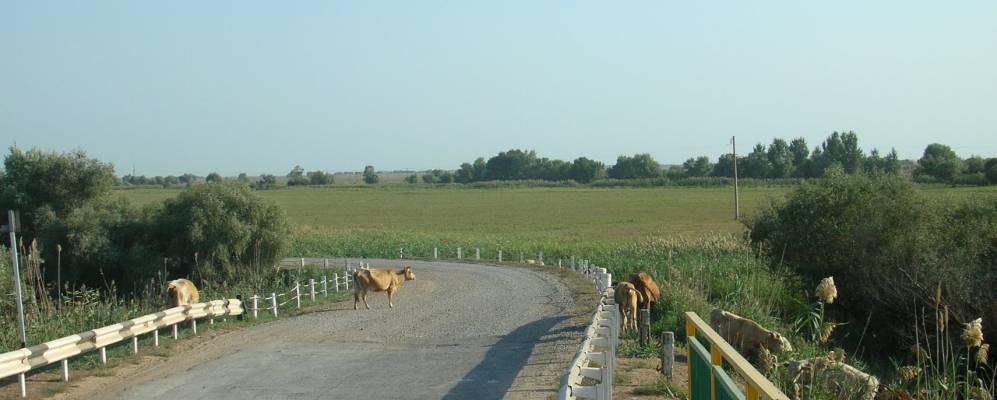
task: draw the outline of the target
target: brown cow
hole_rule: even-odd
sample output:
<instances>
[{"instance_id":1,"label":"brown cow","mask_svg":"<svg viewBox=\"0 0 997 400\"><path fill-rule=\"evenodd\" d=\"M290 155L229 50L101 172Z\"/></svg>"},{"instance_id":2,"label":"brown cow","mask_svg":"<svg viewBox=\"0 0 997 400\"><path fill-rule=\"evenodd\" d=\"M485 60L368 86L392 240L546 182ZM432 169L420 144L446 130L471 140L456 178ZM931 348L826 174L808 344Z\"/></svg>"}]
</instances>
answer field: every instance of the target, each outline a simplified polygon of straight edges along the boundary
<instances>
[{"instance_id":1,"label":"brown cow","mask_svg":"<svg viewBox=\"0 0 997 400\"><path fill-rule=\"evenodd\" d=\"M639 272L630 276L629 282L641 293L642 297L639 304L639 308L651 310L660 298L660 292L658 287L651 276L643 272Z\"/></svg>"},{"instance_id":2,"label":"brown cow","mask_svg":"<svg viewBox=\"0 0 997 400\"><path fill-rule=\"evenodd\" d=\"M787 352L792 352L793 348L787 339L777 332L766 329L754 321L720 309L713 309L710 313L710 327L730 344L740 346L746 351L752 351L764 347L772 353Z\"/></svg>"},{"instance_id":3,"label":"brown cow","mask_svg":"<svg viewBox=\"0 0 997 400\"><path fill-rule=\"evenodd\" d=\"M627 282L621 282L615 287L614 298L618 306L621 318L622 329L624 333L629 329L637 330L637 305L641 302L642 296L632 283Z\"/></svg>"},{"instance_id":4,"label":"brown cow","mask_svg":"<svg viewBox=\"0 0 997 400\"><path fill-rule=\"evenodd\" d=\"M199 293L195 285L190 281L186 279L179 279L168 282L167 292L170 297L170 305L173 307L198 303L199 299Z\"/></svg>"},{"instance_id":5,"label":"brown cow","mask_svg":"<svg viewBox=\"0 0 997 400\"><path fill-rule=\"evenodd\" d=\"M403 282L415 279L415 275L410 266L406 266L404 269L395 271L393 270L371 269L360 270L354 273L354 299L355 297L354 310L358 309L358 301L362 298L364 305L368 310L370 307L367 302L367 291L370 290L376 292L386 291L389 303L389 308L393 308L392 297L395 292L400 288Z\"/></svg>"}]
</instances>

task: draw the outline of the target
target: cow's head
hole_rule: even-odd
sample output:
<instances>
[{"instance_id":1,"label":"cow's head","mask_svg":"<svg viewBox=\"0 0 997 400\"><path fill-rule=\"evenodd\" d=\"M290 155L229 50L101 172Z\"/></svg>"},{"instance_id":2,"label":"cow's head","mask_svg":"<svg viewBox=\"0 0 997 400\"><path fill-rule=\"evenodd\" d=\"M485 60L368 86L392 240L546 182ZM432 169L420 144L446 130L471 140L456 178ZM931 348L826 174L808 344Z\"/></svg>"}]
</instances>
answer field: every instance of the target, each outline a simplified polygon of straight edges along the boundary
<instances>
[{"instance_id":1,"label":"cow's head","mask_svg":"<svg viewBox=\"0 0 997 400\"><path fill-rule=\"evenodd\" d=\"M783 352L792 352L793 348L790 342L783 336L776 332L770 332L768 335L769 344L770 344L769 348L776 348Z\"/></svg>"},{"instance_id":2,"label":"cow's head","mask_svg":"<svg viewBox=\"0 0 997 400\"><path fill-rule=\"evenodd\" d=\"M415 275L410 266L406 266L403 270L404 279L407 281L411 280L415 280Z\"/></svg>"}]
</instances>

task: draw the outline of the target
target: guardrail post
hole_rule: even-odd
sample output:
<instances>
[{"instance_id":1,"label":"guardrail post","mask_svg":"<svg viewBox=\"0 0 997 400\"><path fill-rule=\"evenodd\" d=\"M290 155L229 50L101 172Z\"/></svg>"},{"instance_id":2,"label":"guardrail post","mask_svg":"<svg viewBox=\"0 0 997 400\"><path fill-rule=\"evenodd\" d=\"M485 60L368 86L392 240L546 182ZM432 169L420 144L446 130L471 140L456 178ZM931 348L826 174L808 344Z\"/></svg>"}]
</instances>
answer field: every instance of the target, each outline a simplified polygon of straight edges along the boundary
<instances>
[{"instance_id":1,"label":"guardrail post","mask_svg":"<svg viewBox=\"0 0 997 400\"><path fill-rule=\"evenodd\" d=\"M192 317L191 322L192 333L195 335L197 334L197 323L196 319L193 319Z\"/></svg>"},{"instance_id":2,"label":"guardrail post","mask_svg":"<svg viewBox=\"0 0 997 400\"><path fill-rule=\"evenodd\" d=\"M67 359L63 359L61 362L62 376L64 382L68 382L69 380L69 370L68 357Z\"/></svg>"},{"instance_id":3,"label":"guardrail post","mask_svg":"<svg viewBox=\"0 0 997 400\"><path fill-rule=\"evenodd\" d=\"M277 298L275 293L272 293L271 298L271 305L273 317L276 318L278 317L278 307Z\"/></svg>"},{"instance_id":4,"label":"guardrail post","mask_svg":"<svg viewBox=\"0 0 997 400\"><path fill-rule=\"evenodd\" d=\"M175 324L173 325L172 326L172 335L174 340L178 340L178 326L179 325Z\"/></svg>"},{"instance_id":5,"label":"guardrail post","mask_svg":"<svg viewBox=\"0 0 997 400\"><path fill-rule=\"evenodd\" d=\"M558 261L557 265L559 269L562 268L562 259L558 259Z\"/></svg>"},{"instance_id":6,"label":"guardrail post","mask_svg":"<svg viewBox=\"0 0 997 400\"><path fill-rule=\"evenodd\" d=\"M475 253L475 258L476 260L480 260L480 248L476 248Z\"/></svg>"},{"instance_id":7,"label":"guardrail post","mask_svg":"<svg viewBox=\"0 0 997 400\"><path fill-rule=\"evenodd\" d=\"M520 263L525 263L525 258L523 253L521 251L519 255L520 261Z\"/></svg>"},{"instance_id":8,"label":"guardrail post","mask_svg":"<svg viewBox=\"0 0 997 400\"><path fill-rule=\"evenodd\" d=\"M503 253L502 250L499 250L498 253L498 262L502 262L502 258Z\"/></svg>"},{"instance_id":9,"label":"guardrail post","mask_svg":"<svg viewBox=\"0 0 997 400\"><path fill-rule=\"evenodd\" d=\"M22 399L27 397L26 384L26 377L24 373L20 373L22 374L18 374L19 385Z\"/></svg>"},{"instance_id":10,"label":"guardrail post","mask_svg":"<svg viewBox=\"0 0 997 400\"><path fill-rule=\"evenodd\" d=\"M323 287L322 292L323 292L323 296L327 297L328 296L327 283L327 276L323 275L322 278Z\"/></svg>"},{"instance_id":11,"label":"guardrail post","mask_svg":"<svg viewBox=\"0 0 997 400\"><path fill-rule=\"evenodd\" d=\"M433 257L434 259L438 259L438 249L439 248L435 247L433 249Z\"/></svg>"},{"instance_id":12,"label":"guardrail post","mask_svg":"<svg viewBox=\"0 0 997 400\"><path fill-rule=\"evenodd\" d=\"M132 339L132 346L133 354L138 354L138 338L137 336L133 336Z\"/></svg>"},{"instance_id":13,"label":"guardrail post","mask_svg":"<svg viewBox=\"0 0 997 400\"><path fill-rule=\"evenodd\" d=\"M159 347L159 330L157 329L156 328L153 332L153 341L154 347Z\"/></svg>"},{"instance_id":14,"label":"guardrail post","mask_svg":"<svg viewBox=\"0 0 997 400\"><path fill-rule=\"evenodd\" d=\"M300 309L301 305L301 301L300 284L297 280L295 283L294 291L295 293L296 309Z\"/></svg>"},{"instance_id":15,"label":"guardrail post","mask_svg":"<svg viewBox=\"0 0 997 400\"><path fill-rule=\"evenodd\" d=\"M575 261L575 257L576 256L572 255L570 261L570 266L572 270L575 270L576 268Z\"/></svg>"},{"instance_id":16,"label":"guardrail post","mask_svg":"<svg viewBox=\"0 0 997 400\"><path fill-rule=\"evenodd\" d=\"M315 302L316 293L315 288L315 281L314 279L310 279L310 285L309 283L310 291L310 298L311 302Z\"/></svg>"},{"instance_id":17,"label":"guardrail post","mask_svg":"<svg viewBox=\"0 0 997 400\"><path fill-rule=\"evenodd\" d=\"M462 249L463 248L459 247L457 249L457 259L462 259Z\"/></svg>"},{"instance_id":18,"label":"guardrail post","mask_svg":"<svg viewBox=\"0 0 997 400\"><path fill-rule=\"evenodd\" d=\"M661 347L661 371L663 375L669 379L671 379L673 370L674 360L674 333L669 331L670 332L662 332L660 341Z\"/></svg>"},{"instance_id":19,"label":"guardrail post","mask_svg":"<svg viewBox=\"0 0 997 400\"><path fill-rule=\"evenodd\" d=\"M107 364L107 362L106 347L102 347L99 349L99 353L101 364Z\"/></svg>"}]
</instances>

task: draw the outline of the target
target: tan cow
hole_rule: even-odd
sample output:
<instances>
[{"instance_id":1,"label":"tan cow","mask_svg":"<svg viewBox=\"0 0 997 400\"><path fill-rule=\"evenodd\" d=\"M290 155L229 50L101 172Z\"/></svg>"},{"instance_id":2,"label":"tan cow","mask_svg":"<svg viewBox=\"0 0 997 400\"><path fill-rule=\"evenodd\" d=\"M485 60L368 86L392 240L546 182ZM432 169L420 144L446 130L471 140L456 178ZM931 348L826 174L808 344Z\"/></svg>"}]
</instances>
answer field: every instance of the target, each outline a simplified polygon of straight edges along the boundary
<instances>
[{"instance_id":1,"label":"tan cow","mask_svg":"<svg viewBox=\"0 0 997 400\"><path fill-rule=\"evenodd\" d=\"M389 303L389 308L393 308L392 297L395 292L400 288L403 282L415 279L415 275L410 266L406 266L403 270L396 270L371 269L361 270L354 273L354 299L355 297L354 310L358 309L358 303L361 297L366 308L370 309L367 300L367 294L368 290L376 292L386 291Z\"/></svg>"},{"instance_id":2,"label":"tan cow","mask_svg":"<svg viewBox=\"0 0 997 400\"><path fill-rule=\"evenodd\" d=\"M639 308L651 310L660 298L660 292L658 287L651 276L643 272L639 272L630 276L629 282L641 293L642 297L639 303Z\"/></svg>"},{"instance_id":3,"label":"tan cow","mask_svg":"<svg viewBox=\"0 0 997 400\"><path fill-rule=\"evenodd\" d=\"M186 279L177 279L172 281L168 282L167 288L167 292L169 296L170 304L173 307L198 303L199 299L199 293L195 285L190 281Z\"/></svg>"},{"instance_id":4,"label":"tan cow","mask_svg":"<svg viewBox=\"0 0 997 400\"><path fill-rule=\"evenodd\" d=\"M638 290L630 282L621 282L615 287L614 299L618 306L621 318L622 329L624 333L629 329L637 330L637 306L641 302L642 296Z\"/></svg>"},{"instance_id":5,"label":"tan cow","mask_svg":"<svg viewBox=\"0 0 997 400\"><path fill-rule=\"evenodd\" d=\"M836 399L847 400L854 399L871 400L875 399L880 386L877 378L843 362L834 361L826 357L817 357L800 361L789 361L784 363L794 384L817 385L834 394Z\"/></svg>"},{"instance_id":6,"label":"tan cow","mask_svg":"<svg viewBox=\"0 0 997 400\"><path fill-rule=\"evenodd\" d=\"M756 322L719 309L713 309L710 313L710 326L714 330L730 344L740 346L745 351L753 351L763 347L773 353L794 351L788 340L778 333L764 328Z\"/></svg>"}]
</instances>

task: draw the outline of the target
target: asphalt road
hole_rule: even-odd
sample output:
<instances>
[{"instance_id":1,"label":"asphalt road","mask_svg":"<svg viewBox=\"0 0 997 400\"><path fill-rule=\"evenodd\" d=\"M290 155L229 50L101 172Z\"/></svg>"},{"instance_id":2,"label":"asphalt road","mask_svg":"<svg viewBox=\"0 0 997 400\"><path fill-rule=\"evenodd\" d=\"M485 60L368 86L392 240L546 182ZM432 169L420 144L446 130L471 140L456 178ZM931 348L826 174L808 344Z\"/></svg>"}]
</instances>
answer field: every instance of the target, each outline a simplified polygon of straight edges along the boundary
<instances>
[{"instance_id":1,"label":"asphalt road","mask_svg":"<svg viewBox=\"0 0 997 400\"><path fill-rule=\"evenodd\" d=\"M367 298L373 310L354 311L352 303L336 305L333 310L299 316L227 334L190 355L184 354L130 377L123 391L105 393L105 398L144 399L451 399L548 398L556 393L558 379L578 344L581 327L569 318L575 309L570 290L557 278L527 269L456 263L405 261L416 272L416 280L405 283L395 297L395 308L389 310L385 293L373 293ZM367 260L374 266L400 266L399 260Z\"/></svg>"}]
</instances>

